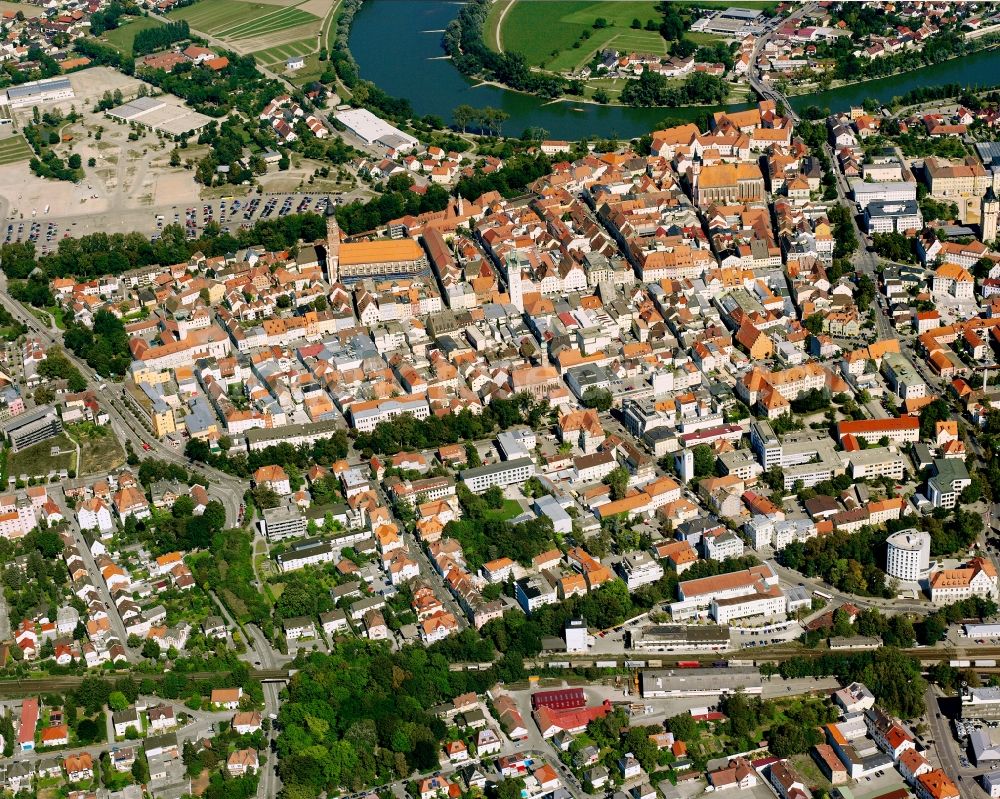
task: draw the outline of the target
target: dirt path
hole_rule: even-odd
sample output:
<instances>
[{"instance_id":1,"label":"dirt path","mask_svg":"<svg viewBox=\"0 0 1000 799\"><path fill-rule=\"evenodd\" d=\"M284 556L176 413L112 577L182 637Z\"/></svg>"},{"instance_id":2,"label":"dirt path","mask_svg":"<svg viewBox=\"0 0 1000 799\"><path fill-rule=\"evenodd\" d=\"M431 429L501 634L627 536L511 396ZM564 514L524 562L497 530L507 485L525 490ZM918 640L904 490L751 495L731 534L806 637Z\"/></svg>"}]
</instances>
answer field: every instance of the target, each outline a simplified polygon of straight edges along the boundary
<instances>
[{"instance_id":1,"label":"dirt path","mask_svg":"<svg viewBox=\"0 0 1000 799\"><path fill-rule=\"evenodd\" d=\"M495 31L495 45L497 52L502 53L504 52L501 39L501 31L503 22L507 14L516 1L517 0L500 0L500 2L506 2L506 5L501 12L497 20Z\"/></svg>"}]
</instances>

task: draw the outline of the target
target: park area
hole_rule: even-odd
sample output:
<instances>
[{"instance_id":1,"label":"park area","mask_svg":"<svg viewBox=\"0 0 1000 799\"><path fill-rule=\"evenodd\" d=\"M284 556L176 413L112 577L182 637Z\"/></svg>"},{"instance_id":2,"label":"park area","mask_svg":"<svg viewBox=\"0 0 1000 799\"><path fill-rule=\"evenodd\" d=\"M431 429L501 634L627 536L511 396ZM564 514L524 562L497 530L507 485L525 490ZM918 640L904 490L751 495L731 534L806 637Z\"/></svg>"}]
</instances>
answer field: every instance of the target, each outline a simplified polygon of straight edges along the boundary
<instances>
[{"instance_id":1,"label":"park area","mask_svg":"<svg viewBox=\"0 0 1000 799\"><path fill-rule=\"evenodd\" d=\"M529 2L525 0L499 0L491 8L484 33L484 38L488 46L495 49L519 51L524 54L529 64L555 72L577 71L590 62L595 55L605 49L666 55L666 43L658 31L662 17L657 0L554 0L550 2ZM751 0L737 0L718 4L724 6L762 9L777 6L776 2L755 2ZM701 34L688 34L698 45L720 40L713 36ZM678 2L679 6L696 6L691 2Z\"/></svg>"},{"instance_id":2,"label":"park area","mask_svg":"<svg viewBox=\"0 0 1000 799\"><path fill-rule=\"evenodd\" d=\"M26 140L19 134L0 139L0 166L17 163L29 160L32 157L33 153Z\"/></svg>"},{"instance_id":3,"label":"park area","mask_svg":"<svg viewBox=\"0 0 1000 799\"><path fill-rule=\"evenodd\" d=\"M153 17L138 17L122 16L120 27L103 32L101 40L117 49L123 54L131 56L133 44L136 36L140 31L161 27L164 23Z\"/></svg>"}]
</instances>

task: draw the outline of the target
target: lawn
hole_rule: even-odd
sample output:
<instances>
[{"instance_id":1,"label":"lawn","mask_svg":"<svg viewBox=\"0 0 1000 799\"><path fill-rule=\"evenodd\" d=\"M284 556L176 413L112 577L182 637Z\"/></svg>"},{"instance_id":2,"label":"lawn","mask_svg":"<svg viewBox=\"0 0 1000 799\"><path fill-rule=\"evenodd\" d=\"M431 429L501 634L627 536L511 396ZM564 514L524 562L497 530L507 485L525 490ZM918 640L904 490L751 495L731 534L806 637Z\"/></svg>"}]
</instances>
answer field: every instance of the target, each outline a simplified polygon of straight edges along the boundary
<instances>
[{"instance_id":1,"label":"lawn","mask_svg":"<svg viewBox=\"0 0 1000 799\"><path fill-rule=\"evenodd\" d=\"M158 27L164 24L160 20L150 17L122 17L127 22L116 29L107 31L102 35L101 39L117 49L124 54L131 55L133 43L136 35L141 31Z\"/></svg>"},{"instance_id":2,"label":"lawn","mask_svg":"<svg viewBox=\"0 0 1000 799\"><path fill-rule=\"evenodd\" d=\"M520 505L516 500L506 499L501 509L489 510L484 513L485 518L505 520L511 519L523 512Z\"/></svg>"},{"instance_id":3,"label":"lawn","mask_svg":"<svg viewBox=\"0 0 1000 799\"><path fill-rule=\"evenodd\" d=\"M50 472L65 469L70 470L75 468L76 450L75 446L63 432L57 436L10 455L9 474L19 480L23 474L29 477L47 477ZM54 456L50 454L53 447L57 447L61 452Z\"/></svg>"},{"instance_id":4,"label":"lawn","mask_svg":"<svg viewBox=\"0 0 1000 799\"><path fill-rule=\"evenodd\" d=\"M529 2L525 0L515 0L501 23L500 37L503 48L522 52L530 64L554 71L575 70L588 63L595 53L606 48L631 51L666 53L666 45L658 30L662 15L656 10L657 0L554 0L550 2ZM498 1L491 9L484 32L488 47L496 47L496 32L500 16L508 4ZM753 0L738 0L724 5L733 7L765 9L774 7L779 3ZM718 37L701 34L686 34L697 44L718 41ZM592 26L597 18L606 19L608 27L596 29ZM704 3L683 1L677 5L704 7ZM648 31L644 28L650 20L656 25L657 30ZM631 27L636 18L643 28L637 31ZM591 34L588 39L580 39L585 30Z\"/></svg>"},{"instance_id":5,"label":"lawn","mask_svg":"<svg viewBox=\"0 0 1000 799\"><path fill-rule=\"evenodd\" d=\"M123 465L126 457L123 447L111 428L90 423L68 425L68 431L81 446L81 457L82 465L79 471L80 475L91 474L105 474Z\"/></svg>"},{"instance_id":6,"label":"lawn","mask_svg":"<svg viewBox=\"0 0 1000 799\"><path fill-rule=\"evenodd\" d=\"M23 161L29 160L32 156L33 152L25 139L20 135L15 135L0 139L0 166L17 163Z\"/></svg>"}]
</instances>

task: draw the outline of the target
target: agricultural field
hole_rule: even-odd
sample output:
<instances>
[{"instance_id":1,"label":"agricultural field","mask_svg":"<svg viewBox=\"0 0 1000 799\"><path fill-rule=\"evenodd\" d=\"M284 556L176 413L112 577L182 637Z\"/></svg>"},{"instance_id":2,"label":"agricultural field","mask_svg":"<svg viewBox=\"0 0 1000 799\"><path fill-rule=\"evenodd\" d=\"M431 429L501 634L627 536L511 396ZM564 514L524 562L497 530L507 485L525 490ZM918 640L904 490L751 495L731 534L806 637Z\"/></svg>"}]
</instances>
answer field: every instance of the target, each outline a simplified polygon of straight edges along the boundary
<instances>
[{"instance_id":1,"label":"agricultural field","mask_svg":"<svg viewBox=\"0 0 1000 799\"><path fill-rule=\"evenodd\" d=\"M529 2L525 0L499 1L491 9L484 34L488 46L495 48L499 39L500 48L521 51L532 66L538 66L554 72L574 71L589 63L595 53L607 48L666 54L666 44L659 33L658 28L662 15L656 10L657 0L554 0L550 2ZM752 0L737 0L724 5L729 6L762 9L776 6L777 2L756 2ZM698 44L717 41L717 37L694 34ZM594 21L603 17L608 27L594 28ZM641 29L632 29L633 20L639 20ZM644 30L651 20L655 30ZM682 1L678 5L699 5ZM581 38L588 31L589 38Z\"/></svg>"},{"instance_id":2,"label":"agricultural field","mask_svg":"<svg viewBox=\"0 0 1000 799\"><path fill-rule=\"evenodd\" d=\"M315 50L315 39L304 39L254 52L258 63L274 72L286 74L289 79L296 83L301 85L319 78L323 71L323 67ZM287 71L285 66L286 60L294 56L305 56L305 67L295 71Z\"/></svg>"},{"instance_id":3,"label":"agricultural field","mask_svg":"<svg viewBox=\"0 0 1000 799\"><path fill-rule=\"evenodd\" d=\"M122 17L123 24L116 29L107 31L100 37L102 41L114 47L126 55L132 55L132 48L135 37L140 31L159 27L164 24L159 20L151 17L126 17Z\"/></svg>"},{"instance_id":4,"label":"agricultural field","mask_svg":"<svg viewBox=\"0 0 1000 799\"><path fill-rule=\"evenodd\" d=\"M209 0L201 0L194 4L169 13L171 19L186 20L193 30L203 32L223 41L236 52L254 55L262 66L276 73L285 74L293 81L300 84L316 79L323 71L317 57L320 38L324 35L339 5L339 1L332 3L327 0ZM307 66L295 72L285 72L285 61L292 56L305 56Z\"/></svg>"},{"instance_id":5,"label":"agricultural field","mask_svg":"<svg viewBox=\"0 0 1000 799\"><path fill-rule=\"evenodd\" d=\"M7 165L29 160L33 156L33 152L25 139L19 134L0 139L0 166Z\"/></svg>"}]
</instances>

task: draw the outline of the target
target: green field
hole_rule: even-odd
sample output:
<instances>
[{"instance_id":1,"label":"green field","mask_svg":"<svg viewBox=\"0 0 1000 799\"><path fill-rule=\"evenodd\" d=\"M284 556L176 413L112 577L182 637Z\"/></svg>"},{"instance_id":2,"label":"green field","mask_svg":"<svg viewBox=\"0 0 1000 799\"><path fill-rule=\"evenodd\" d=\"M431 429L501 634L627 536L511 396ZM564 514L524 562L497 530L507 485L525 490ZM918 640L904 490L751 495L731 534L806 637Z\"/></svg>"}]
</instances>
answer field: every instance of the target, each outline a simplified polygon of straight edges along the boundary
<instances>
[{"instance_id":1,"label":"green field","mask_svg":"<svg viewBox=\"0 0 1000 799\"><path fill-rule=\"evenodd\" d=\"M50 471L62 469L75 469L76 453L76 446L63 432L55 437L29 447L21 451L10 455L9 474L19 479L23 474L29 477L47 477ZM53 447L57 447L61 450L59 455L54 456L50 454Z\"/></svg>"},{"instance_id":2,"label":"green field","mask_svg":"<svg viewBox=\"0 0 1000 799\"><path fill-rule=\"evenodd\" d=\"M157 27L163 24L160 20L149 17L122 17L127 22L116 29L107 31L101 36L102 40L127 55L131 55L134 38L140 31Z\"/></svg>"},{"instance_id":3,"label":"green field","mask_svg":"<svg viewBox=\"0 0 1000 799\"><path fill-rule=\"evenodd\" d=\"M33 152L27 142L20 134L4 138L0 138L0 166L7 165L29 160L33 156Z\"/></svg>"},{"instance_id":4,"label":"green field","mask_svg":"<svg viewBox=\"0 0 1000 799\"><path fill-rule=\"evenodd\" d=\"M556 72L579 69L590 61L594 54L606 48L666 54L666 44L658 31L634 30L630 24L637 18L643 28L650 19L658 26L662 16L656 9L657 0L553 0L549 2L530 2L526 0L515 0L500 24L500 38L503 49L521 51L530 64ZM488 46L496 48L496 32L499 18L508 4L498 1L491 9L484 34ZM753 0L719 3L724 6L764 8L777 6L777 2L757 2ZM601 17L607 21L608 27L595 29L592 24ZM718 40L714 37L700 37L696 34L698 44ZM677 5L715 5L682 1ZM588 39L580 39L583 32L591 33Z\"/></svg>"},{"instance_id":5,"label":"green field","mask_svg":"<svg viewBox=\"0 0 1000 799\"><path fill-rule=\"evenodd\" d=\"M274 12L275 7L269 4L242 2L238 0L202 0L202 1L186 7L169 12L167 16L173 20L186 20L192 28L213 34L221 28L256 19L264 13Z\"/></svg>"},{"instance_id":6,"label":"green field","mask_svg":"<svg viewBox=\"0 0 1000 799\"><path fill-rule=\"evenodd\" d=\"M255 52L254 56L261 65L277 73L284 73L291 80L298 85L304 85L318 79L324 70L324 64L320 61L316 52L314 39L302 39ZM285 72L285 61L292 56L305 56L305 67L293 72Z\"/></svg>"}]
</instances>

